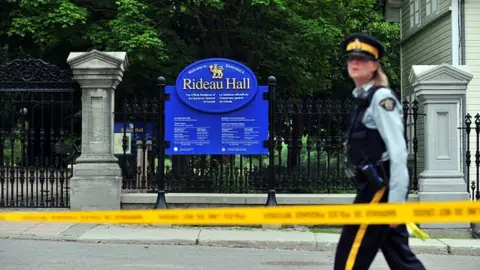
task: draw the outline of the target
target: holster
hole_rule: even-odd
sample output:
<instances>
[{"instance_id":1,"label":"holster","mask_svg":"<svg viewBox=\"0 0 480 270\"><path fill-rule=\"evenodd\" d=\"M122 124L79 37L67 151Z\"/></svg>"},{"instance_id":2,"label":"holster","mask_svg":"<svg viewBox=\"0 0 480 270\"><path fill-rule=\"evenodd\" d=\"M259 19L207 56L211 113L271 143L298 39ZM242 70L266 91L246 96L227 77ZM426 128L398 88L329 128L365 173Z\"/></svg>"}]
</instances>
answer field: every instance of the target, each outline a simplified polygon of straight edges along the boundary
<instances>
[{"instance_id":1,"label":"holster","mask_svg":"<svg viewBox=\"0 0 480 270\"><path fill-rule=\"evenodd\" d=\"M385 162L378 162L375 164L367 164L363 166L360 167L358 171L363 175L367 183L371 185L376 188L380 188L384 186L388 187L389 183L389 177L390 179L388 161L383 161Z\"/></svg>"}]
</instances>

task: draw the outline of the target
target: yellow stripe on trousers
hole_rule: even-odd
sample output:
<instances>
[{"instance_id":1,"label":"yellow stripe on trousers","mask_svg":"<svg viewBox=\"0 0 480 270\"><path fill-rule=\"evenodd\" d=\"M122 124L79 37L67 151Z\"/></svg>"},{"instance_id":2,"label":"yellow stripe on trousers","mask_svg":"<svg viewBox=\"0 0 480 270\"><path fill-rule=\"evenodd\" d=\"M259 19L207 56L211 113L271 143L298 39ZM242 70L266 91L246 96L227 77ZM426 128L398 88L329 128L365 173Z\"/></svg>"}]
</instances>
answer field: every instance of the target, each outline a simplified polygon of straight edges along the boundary
<instances>
[{"instance_id":1,"label":"yellow stripe on trousers","mask_svg":"<svg viewBox=\"0 0 480 270\"><path fill-rule=\"evenodd\" d=\"M358 253L360 247L366 232L368 225L366 224L361 224L357 232L351 249L346 263L346 270L350 270L353 269ZM383 196L385 192L385 187L383 187L378 191L376 192L371 202L372 203L378 203L381 199Z\"/></svg>"}]
</instances>

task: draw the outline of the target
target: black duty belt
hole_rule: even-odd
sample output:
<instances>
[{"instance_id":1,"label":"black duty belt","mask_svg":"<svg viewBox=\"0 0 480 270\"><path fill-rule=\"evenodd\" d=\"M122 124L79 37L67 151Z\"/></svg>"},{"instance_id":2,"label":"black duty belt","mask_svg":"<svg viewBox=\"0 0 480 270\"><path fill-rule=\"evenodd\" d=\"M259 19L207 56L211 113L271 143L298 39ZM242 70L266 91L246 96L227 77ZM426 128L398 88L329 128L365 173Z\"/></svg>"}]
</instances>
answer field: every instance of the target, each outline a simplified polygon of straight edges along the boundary
<instances>
[{"instance_id":1,"label":"black duty belt","mask_svg":"<svg viewBox=\"0 0 480 270\"><path fill-rule=\"evenodd\" d=\"M349 178L353 181L358 185L367 184L371 184L371 185L380 187L383 186L388 186L388 182L390 177L390 163L387 159L387 161L381 161L374 164L367 164L359 166L354 166L346 170L347 176Z\"/></svg>"}]
</instances>

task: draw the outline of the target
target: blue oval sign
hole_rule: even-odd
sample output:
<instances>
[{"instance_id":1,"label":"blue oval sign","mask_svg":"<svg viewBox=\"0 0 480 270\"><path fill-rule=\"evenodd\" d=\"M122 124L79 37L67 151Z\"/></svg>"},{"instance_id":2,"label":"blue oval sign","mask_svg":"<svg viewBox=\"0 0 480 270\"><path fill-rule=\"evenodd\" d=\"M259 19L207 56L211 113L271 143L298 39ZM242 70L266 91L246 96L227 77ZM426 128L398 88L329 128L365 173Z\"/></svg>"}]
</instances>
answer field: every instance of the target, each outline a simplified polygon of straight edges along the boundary
<instances>
[{"instance_id":1,"label":"blue oval sign","mask_svg":"<svg viewBox=\"0 0 480 270\"><path fill-rule=\"evenodd\" d=\"M200 111L211 113L224 113L236 110L248 104L256 96L258 89L258 83L255 74L246 66L238 62L229 59L219 58L211 58L198 61L186 67L179 75L176 81L176 91L180 99L189 106Z\"/></svg>"}]
</instances>

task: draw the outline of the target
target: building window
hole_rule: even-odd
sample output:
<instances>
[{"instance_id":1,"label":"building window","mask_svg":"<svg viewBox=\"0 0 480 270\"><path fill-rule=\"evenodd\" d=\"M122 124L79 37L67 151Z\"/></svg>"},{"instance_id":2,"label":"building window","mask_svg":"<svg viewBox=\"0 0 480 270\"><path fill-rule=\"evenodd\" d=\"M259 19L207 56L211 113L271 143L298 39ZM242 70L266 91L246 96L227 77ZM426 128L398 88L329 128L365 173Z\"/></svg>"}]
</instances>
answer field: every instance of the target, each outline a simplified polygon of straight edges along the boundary
<instances>
[{"instance_id":1,"label":"building window","mask_svg":"<svg viewBox=\"0 0 480 270\"><path fill-rule=\"evenodd\" d=\"M402 116L402 121L404 121L406 131L407 141L407 147L409 155L414 154L413 147L413 140L415 136L414 130L415 132L414 125L418 125L418 122L414 120L413 116L413 112L412 108L415 100L416 100L415 93L410 93L412 94L406 95L405 100L407 101L408 105L408 113L405 121Z\"/></svg>"},{"instance_id":2,"label":"building window","mask_svg":"<svg viewBox=\"0 0 480 270\"><path fill-rule=\"evenodd\" d=\"M439 6L438 0L426 0L426 15L429 16L430 14L438 12L438 4Z\"/></svg>"},{"instance_id":3,"label":"building window","mask_svg":"<svg viewBox=\"0 0 480 270\"><path fill-rule=\"evenodd\" d=\"M420 22L420 0L415 0L415 25L418 25Z\"/></svg>"},{"instance_id":4,"label":"building window","mask_svg":"<svg viewBox=\"0 0 480 270\"><path fill-rule=\"evenodd\" d=\"M412 0L410 0L410 15L409 13L410 17L410 27L413 27L414 25L414 1Z\"/></svg>"},{"instance_id":5,"label":"building window","mask_svg":"<svg viewBox=\"0 0 480 270\"><path fill-rule=\"evenodd\" d=\"M414 26L419 24L420 22L420 0L410 0L410 27L414 27Z\"/></svg>"}]
</instances>

